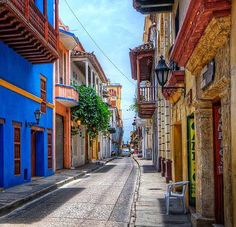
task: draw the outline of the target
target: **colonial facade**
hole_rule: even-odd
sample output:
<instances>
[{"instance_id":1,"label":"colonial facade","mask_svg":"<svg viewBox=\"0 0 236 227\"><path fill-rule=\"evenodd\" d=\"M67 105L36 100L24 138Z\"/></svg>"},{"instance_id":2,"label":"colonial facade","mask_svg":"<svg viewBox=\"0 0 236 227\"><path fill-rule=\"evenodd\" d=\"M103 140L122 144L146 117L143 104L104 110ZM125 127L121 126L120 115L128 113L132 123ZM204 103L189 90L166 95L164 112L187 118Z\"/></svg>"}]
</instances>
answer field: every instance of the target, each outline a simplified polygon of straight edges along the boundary
<instances>
[{"instance_id":1,"label":"colonial facade","mask_svg":"<svg viewBox=\"0 0 236 227\"><path fill-rule=\"evenodd\" d=\"M71 54L72 68L72 81L74 84L81 85L91 86L96 92L99 96L103 98L103 89L105 83L109 82L97 58L94 53L89 53L84 50L82 46L77 46ZM85 127L87 126L81 126L81 133L82 139L84 136L86 146L85 151L85 161L95 161L103 157L101 154L106 146L109 150L109 154L111 149L108 144L110 143L109 139L102 134L104 133L99 133L96 139L90 140L86 132ZM74 138L73 142L74 146L78 138Z\"/></svg>"},{"instance_id":2,"label":"colonial facade","mask_svg":"<svg viewBox=\"0 0 236 227\"><path fill-rule=\"evenodd\" d=\"M15 185L30 181L34 176L47 176L53 174L53 86L53 63L58 57L57 46L58 48L58 1L24 1L0 1L0 19L1 23L0 40L0 98L1 102L0 109L0 187L6 188Z\"/></svg>"},{"instance_id":3,"label":"colonial facade","mask_svg":"<svg viewBox=\"0 0 236 227\"><path fill-rule=\"evenodd\" d=\"M57 170L65 168L71 168L72 163L71 156L71 113L70 108L74 106L78 105L78 94L74 87L71 84L71 60L70 55L73 48L80 42L73 33L69 32L69 28L60 23L59 38L59 59L55 66L55 142L55 169Z\"/></svg>"},{"instance_id":4,"label":"colonial facade","mask_svg":"<svg viewBox=\"0 0 236 227\"><path fill-rule=\"evenodd\" d=\"M210 226L214 223L229 226L234 226L236 222L233 212L235 207L235 179L234 134L235 130L233 121L235 114L234 92L235 56L235 26L234 22L236 3L232 1L218 0L211 2L203 0L199 1L190 0L186 1L169 1L165 4L150 0L148 5L142 1L136 0L133 5L140 13L147 13L146 20L150 20L149 29L145 28L145 35L149 40L152 36L152 29L155 28L155 63L152 70L157 66L161 54L170 68L168 80L162 89L158 84L157 117L156 121L158 142L159 169L167 180L180 181L189 180L188 204L191 212L193 226ZM142 71L145 66L141 65L139 70Z\"/></svg>"}]
</instances>

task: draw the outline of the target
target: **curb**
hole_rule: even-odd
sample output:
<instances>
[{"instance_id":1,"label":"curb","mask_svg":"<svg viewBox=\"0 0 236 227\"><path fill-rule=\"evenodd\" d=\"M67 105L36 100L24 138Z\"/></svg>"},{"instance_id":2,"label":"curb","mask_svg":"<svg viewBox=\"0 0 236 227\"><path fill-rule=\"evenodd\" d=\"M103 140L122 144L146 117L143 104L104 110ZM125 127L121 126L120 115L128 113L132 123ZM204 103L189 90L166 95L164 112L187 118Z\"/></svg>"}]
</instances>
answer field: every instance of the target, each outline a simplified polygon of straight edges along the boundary
<instances>
[{"instance_id":1,"label":"curb","mask_svg":"<svg viewBox=\"0 0 236 227\"><path fill-rule=\"evenodd\" d=\"M105 161L103 165L99 166L97 166L91 169L78 174L78 175L71 177L69 177L66 179L58 182L53 185L52 185L34 193L33 193L26 197L13 202L6 205L2 207L0 207L0 217L1 217L8 214L12 211L21 206L38 198L42 197L42 196L47 194L50 192L54 191L62 186L66 184L82 177L89 173L93 172L100 169L104 168L107 163L114 160L116 158L112 158L110 159Z\"/></svg>"},{"instance_id":2,"label":"curb","mask_svg":"<svg viewBox=\"0 0 236 227\"><path fill-rule=\"evenodd\" d=\"M140 184L141 174L141 170L140 165L136 158L132 155L133 160L137 163L139 171L138 170L138 175L137 179L136 186L133 198L133 202L131 210L131 216L129 224L130 227L134 227L135 226L136 216L136 203L138 199Z\"/></svg>"}]
</instances>

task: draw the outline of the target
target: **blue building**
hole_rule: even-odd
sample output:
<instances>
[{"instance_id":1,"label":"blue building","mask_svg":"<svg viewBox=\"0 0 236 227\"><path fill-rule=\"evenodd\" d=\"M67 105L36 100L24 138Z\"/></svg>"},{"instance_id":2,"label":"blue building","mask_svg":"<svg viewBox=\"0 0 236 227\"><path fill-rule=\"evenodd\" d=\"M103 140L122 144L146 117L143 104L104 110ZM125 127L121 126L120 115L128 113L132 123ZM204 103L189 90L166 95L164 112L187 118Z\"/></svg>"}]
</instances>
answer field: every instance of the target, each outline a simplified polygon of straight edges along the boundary
<instances>
[{"instance_id":1,"label":"blue building","mask_svg":"<svg viewBox=\"0 0 236 227\"><path fill-rule=\"evenodd\" d=\"M53 63L58 57L57 49L58 45L58 0L37 0L33 1L21 0L12 1L0 1L0 107L0 188L5 188L30 181L33 176L48 176L53 174L53 107Z\"/></svg>"}]
</instances>

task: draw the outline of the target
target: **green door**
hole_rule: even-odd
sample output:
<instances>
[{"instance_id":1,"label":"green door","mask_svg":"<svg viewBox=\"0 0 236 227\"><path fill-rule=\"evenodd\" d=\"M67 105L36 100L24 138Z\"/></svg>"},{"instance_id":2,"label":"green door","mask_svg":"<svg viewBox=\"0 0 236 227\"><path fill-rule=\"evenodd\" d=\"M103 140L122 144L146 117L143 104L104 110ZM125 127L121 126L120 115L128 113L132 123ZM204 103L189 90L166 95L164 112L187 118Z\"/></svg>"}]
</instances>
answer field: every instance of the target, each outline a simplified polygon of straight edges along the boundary
<instances>
[{"instance_id":1,"label":"green door","mask_svg":"<svg viewBox=\"0 0 236 227\"><path fill-rule=\"evenodd\" d=\"M190 183L189 188L190 189L189 192L190 204L191 206L195 206L196 198L196 169L195 150L195 129L194 116L192 115L187 118L187 130L188 156L188 174Z\"/></svg>"}]
</instances>

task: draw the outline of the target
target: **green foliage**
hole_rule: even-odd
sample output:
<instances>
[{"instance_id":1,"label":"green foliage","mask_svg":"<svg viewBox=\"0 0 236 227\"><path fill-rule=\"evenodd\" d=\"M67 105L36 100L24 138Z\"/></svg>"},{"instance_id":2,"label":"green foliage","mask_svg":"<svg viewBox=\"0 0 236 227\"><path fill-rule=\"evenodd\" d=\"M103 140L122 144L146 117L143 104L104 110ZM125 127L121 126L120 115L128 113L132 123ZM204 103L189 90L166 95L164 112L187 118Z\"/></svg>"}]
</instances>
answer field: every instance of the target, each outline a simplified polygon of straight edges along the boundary
<instances>
[{"instance_id":1,"label":"green foliage","mask_svg":"<svg viewBox=\"0 0 236 227\"><path fill-rule=\"evenodd\" d=\"M138 104L137 97L134 97L134 101L133 104L130 105L127 111L135 111L133 112L138 113Z\"/></svg>"},{"instance_id":2,"label":"green foliage","mask_svg":"<svg viewBox=\"0 0 236 227\"><path fill-rule=\"evenodd\" d=\"M80 120L82 124L87 126L89 136L94 139L98 133L98 132L102 131L104 132L108 129L110 116L111 114L106 103L103 102L101 98L96 94L95 90L90 87L87 87L83 85L81 86L75 86L79 94L79 105L71 108L72 114L72 115L76 120Z\"/></svg>"}]
</instances>

